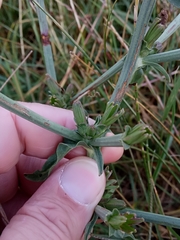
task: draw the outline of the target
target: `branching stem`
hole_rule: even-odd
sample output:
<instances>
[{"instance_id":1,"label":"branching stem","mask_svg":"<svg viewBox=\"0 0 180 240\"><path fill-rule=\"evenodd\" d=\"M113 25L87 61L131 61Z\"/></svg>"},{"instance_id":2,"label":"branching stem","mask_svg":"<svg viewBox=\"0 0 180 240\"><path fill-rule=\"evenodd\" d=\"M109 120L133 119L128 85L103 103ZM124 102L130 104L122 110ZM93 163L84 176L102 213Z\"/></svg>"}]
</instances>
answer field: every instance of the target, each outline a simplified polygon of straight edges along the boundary
<instances>
[{"instance_id":1,"label":"branching stem","mask_svg":"<svg viewBox=\"0 0 180 240\"><path fill-rule=\"evenodd\" d=\"M144 37L147 25L151 16L156 0L147 0L142 2L142 4L138 18L135 31L132 38L130 46L129 51L125 60L123 68L117 84L113 93L111 97L110 102L121 103L123 97L127 88L127 87L131 80L133 76L136 66L136 62L139 55L140 49L141 49L142 41Z\"/></svg>"}]
</instances>

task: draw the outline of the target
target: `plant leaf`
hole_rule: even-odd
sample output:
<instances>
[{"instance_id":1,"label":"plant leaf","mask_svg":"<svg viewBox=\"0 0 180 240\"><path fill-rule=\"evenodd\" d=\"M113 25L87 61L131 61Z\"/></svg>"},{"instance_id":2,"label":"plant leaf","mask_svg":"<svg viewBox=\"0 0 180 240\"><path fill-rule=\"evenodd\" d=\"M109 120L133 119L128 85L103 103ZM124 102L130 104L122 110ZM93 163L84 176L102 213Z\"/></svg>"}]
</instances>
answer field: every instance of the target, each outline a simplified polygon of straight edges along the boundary
<instances>
[{"instance_id":1,"label":"plant leaf","mask_svg":"<svg viewBox=\"0 0 180 240\"><path fill-rule=\"evenodd\" d=\"M122 233L120 235L119 231L116 231L119 233L115 234L118 236L113 236L109 237L108 235L94 234L92 234L92 237L96 239L109 240L136 240L136 239L132 234L128 234L120 232Z\"/></svg>"},{"instance_id":2,"label":"plant leaf","mask_svg":"<svg viewBox=\"0 0 180 240\"><path fill-rule=\"evenodd\" d=\"M57 160L58 161L62 159L69 151L77 147L79 142L77 143L60 143L57 148L56 150Z\"/></svg>"},{"instance_id":3,"label":"plant leaf","mask_svg":"<svg viewBox=\"0 0 180 240\"><path fill-rule=\"evenodd\" d=\"M113 229L118 230L119 230L122 224L126 223L127 218L119 213L118 209L114 208L110 214L107 214L105 221L108 225L110 225Z\"/></svg>"},{"instance_id":4,"label":"plant leaf","mask_svg":"<svg viewBox=\"0 0 180 240\"><path fill-rule=\"evenodd\" d=\"M134 225L137 225L145 221L144 220L143 218L137 218L136 215L137 214L129 213L128 212L122 215L125 217L126 217L126 222L121 225L121 230L127 233L132 233L136 232L136 228L135 230Z\"/></svg>"},{"instance_id":5,"label":"plant leaf","mask_svg":"<svg viewBox=\"0 0 180 240\"><path fill-rule=\"evenodd\" d=\"M115 208L109 213L107 212L104 222L109 226L109 234L110 236L114 235L114 231L119 230L123 232L131 234L137 231L136 230L134 227L134 225L139 224L145 220L142 218L138 218L137 219L136 214L132 213L125 212L127 213L122 214L118 211L119 210Z\"/></svg>"},{"instance_id":6,"label":"plant leaf","mask_svg":"<svg viewBox=\"0 0 180 240\"><path fill-rule=\"evenodd\" d=\"M168 74L164 68L160 65L156 63L147 61L143 61L143 62L145 65L149 65L153 67L162 74L163 74L168 82L171 82L170 78Z\"/></svg>"},{"instance_id":7,"label":"plant leaf","mask_svg":"<svg viewBox=\"0 0 180 240\"><path fill-rule=\"evenodd\" d=\"M88 156L94 159L96 162L98 166L99 173L99 177L103 172L104 166L104 163L101 152L100 147L96 147L92 146L94 147L91 146L91 150L88 152Z\"/></svg>"},{"instance_id":8,"label":"plant leaf","mask_svg":"<svg viewBox=\"0 0 180 240\"><path fill-rule=\"evenodd\" d=\"M73 143L71 140L71 143L60 143L57 148L56 153L49 157L43 166L41 170L38 170L31 174L24 174L27 179L30 180L35 181L37 182L46 180L50 174L53 168L68 152L73 149L77 147L79 143Z\"/></svg>"},{"instance_id":9,"label":"plant leaf","mask_svg":"<svg viewBox=\"0 0 180 240\"><path fill-rule=\"evenodd\" d=\"M131 234L129 234L124 232L120 230L114 230L114 229L110 227L109 232L111 235L112 233L112 240L114 236L115 238L116 236L116 239L130 240L130 239L134 240L138 240Z\"/></svg>"},{"instance_id":10,"label":"plant leaf","mask_svg":"<svg viewBox=\"0 0 180 240\"><path fill-rule=\"evenodd\" d=\"M25 178L32 181L38 182L46 180L48 176L48 170L50 171L52 167L56 164L57 160L57 158L56 154L54 154L50 156L47 160L43 166L41 170L38 170L31 174L24 174Z\"/></svg>"}]
</instances>

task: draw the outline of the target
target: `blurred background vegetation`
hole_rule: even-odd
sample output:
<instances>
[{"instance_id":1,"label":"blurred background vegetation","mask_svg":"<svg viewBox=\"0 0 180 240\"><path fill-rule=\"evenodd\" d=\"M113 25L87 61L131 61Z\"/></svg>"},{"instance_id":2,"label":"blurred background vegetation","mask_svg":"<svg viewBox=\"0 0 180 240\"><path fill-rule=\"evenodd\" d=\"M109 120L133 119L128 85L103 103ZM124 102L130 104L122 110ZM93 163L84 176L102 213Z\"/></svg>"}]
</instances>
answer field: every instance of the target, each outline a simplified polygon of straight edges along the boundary
<instances>
[{"instance_id":1,"label":"blurred background vegetation","mask_svg":"<svg viewBox=\"0 0 180 240\"><path fill-rule=\"evenodd\" d=\"M126 151L121 160L109 166L113 171L113 176L118 181L119 187L116 197L125 201L128 207L172 216L180 217L180 171L175 165L180 166L180 93L178 89L180 78L179 62L162 63L171 78L171 82L167 83L164 76L151 67L145 69L142 76L137 76L137 84L131 84L121 105L125 110L123 117L112 126L112 131L116 133L122 132L125 125L135 126L141 118L147 124L151 126L154 132L154 137L143 144L137 145ZM107 1L99 0L77 1L49 0L46 4L46 9L62 26L86 52L103 73L112 66L127 53L129 44L133 33L136 20L134 6L138 1L127 0ZM37 16L28 0L4 0L0 12L0 87L2 85L29 52L33 50L31 55L15 74L11 78L2 91L6 95L15 100L45 103L49 104L49 94L45 77L46 71L44 61L41 38ZM49 33L51 41L56 71L59 85L66 88L69 83L73 83L76 93L95 80L100 74L90 64L87 60L49 19ZM116 75L103 85L82 98L82 103L92 119L98 114L102 114L116 84L119 74ZM137 239L148 239L149 235L153 239L180 239L180 231L176 229L168 229L162 226L147 224L141 224L137 229ZM158 16L162 9L168 10L168 22L171 22L180 12L164 0L157 0L151 21ZM180 47L180 29L163 45L162 51L174 50ZM104 232L108 231L102 226L97 231ZM106 25L108 20L110 24Z\"/></svg>"}]
</instances>

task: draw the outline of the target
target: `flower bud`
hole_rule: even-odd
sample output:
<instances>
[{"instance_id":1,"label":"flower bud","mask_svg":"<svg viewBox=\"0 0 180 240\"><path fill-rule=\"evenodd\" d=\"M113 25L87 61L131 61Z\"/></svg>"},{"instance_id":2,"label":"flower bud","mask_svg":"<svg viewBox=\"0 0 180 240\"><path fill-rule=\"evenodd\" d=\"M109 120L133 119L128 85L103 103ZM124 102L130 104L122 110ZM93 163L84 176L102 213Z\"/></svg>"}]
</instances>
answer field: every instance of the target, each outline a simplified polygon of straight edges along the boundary
<instances>
[{"instance_id":1,"label":"flower bud","mask_svg":"<svg viewBox=\"0 0 180 240\"><path fill-rule=\"evenodd\" d=\"M139 125L138 123L135 127L131 128L128 126L126 126L130 129L126 129L126 134L124 138L123 136L123 140L126 144L131 145L143 142L144 141L151 137L152 133L152 132L149 126L145 124L141 123Z\"/></svg>"},{"instance_id":2,"label":"flower bud","mask_svg":"<svg viewBox=\"0 0 180 240\"><path fill-rule=\"evenodd\" d=\"M146 47L149 49L151 49L153 46L155 42L160 36L164 31L165 30L165 26L161 23L161 19L159 18L155 18L155 19L149 29L146 35L145 36L144 40L146 44Z\"/></svg>"},{"instance_id":3,"label":"flower bud","mask_svg":"<svg viewBox=\"0 0 180 240\"><path fill-rule=\"evenodd\" d=\"M87 120L86 114L84 109L80 101L75 101L77 102L74 102L72 107L75 121L77 125L78 126L84 124L84 125L88 125Z\"/></svg>"}]
</instances>

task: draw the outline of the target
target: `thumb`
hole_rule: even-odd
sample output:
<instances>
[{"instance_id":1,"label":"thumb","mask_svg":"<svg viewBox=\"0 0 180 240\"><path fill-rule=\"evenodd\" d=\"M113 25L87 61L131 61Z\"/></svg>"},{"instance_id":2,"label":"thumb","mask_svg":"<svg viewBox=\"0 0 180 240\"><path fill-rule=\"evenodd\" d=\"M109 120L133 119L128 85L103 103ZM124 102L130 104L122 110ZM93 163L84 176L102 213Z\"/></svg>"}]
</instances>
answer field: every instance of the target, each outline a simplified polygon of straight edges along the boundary
<instances>
[{"instance_id":1,"label":"thumb","mask_svg":"<svg viewBox=\"0 0 180 240\"><path fill-rule=\"evenodd\" d=\"M16 240L47 240L51 239L56 240L80 240L82 236L85 227L92 215L95 207L101 198L105 187L105 175L98 176L98 169L95 161L87 157L76 157L64 165L50 176L41 186L36 192L17 213L11 220L3 232L0 238L2 240L7 240L11 239Z\"/></svg>"}]
</instances>

